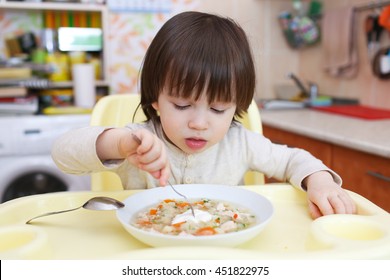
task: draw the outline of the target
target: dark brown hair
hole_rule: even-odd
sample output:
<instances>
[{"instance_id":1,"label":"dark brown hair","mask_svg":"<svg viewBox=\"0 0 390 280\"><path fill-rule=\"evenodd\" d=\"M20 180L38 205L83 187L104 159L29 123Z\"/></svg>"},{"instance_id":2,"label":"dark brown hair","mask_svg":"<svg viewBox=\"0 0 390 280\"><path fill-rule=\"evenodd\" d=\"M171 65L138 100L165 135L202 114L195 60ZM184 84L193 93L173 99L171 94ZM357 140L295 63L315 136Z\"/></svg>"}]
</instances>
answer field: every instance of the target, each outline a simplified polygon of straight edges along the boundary
<instances>
[{"instance_id":1,"label":"dark brown hair","mask_svg":"<svg viewBox=\"0 0 390 280\"><path fill-rule=\"evenodd\" d=\"M170 95L174 96L199 98L204 90L208 93L208 101L236 102L237 107L235 115L240 116L247 110L253 98L255 83L255 72L251 50L245 33L241 27L231 19L200 12L183 12L173 17L164 24L152 41L146 53L141 74L140 87L142 108L148 120L158 121L158 115L152 105L158 98L163 89L167 89Z\"/></svg>"}]
</instances>

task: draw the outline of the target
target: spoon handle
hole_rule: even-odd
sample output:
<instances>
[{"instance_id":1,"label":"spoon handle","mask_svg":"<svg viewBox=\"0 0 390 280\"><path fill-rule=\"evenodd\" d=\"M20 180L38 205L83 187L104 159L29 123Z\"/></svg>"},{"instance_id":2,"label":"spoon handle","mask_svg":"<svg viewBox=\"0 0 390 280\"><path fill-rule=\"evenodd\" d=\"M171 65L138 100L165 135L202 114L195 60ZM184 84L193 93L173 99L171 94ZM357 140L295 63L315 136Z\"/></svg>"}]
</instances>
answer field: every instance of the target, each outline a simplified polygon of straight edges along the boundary
<instances>
[{"instance_id":1,"label":"spoon handle","mask_svg":"<svg viewBox=\"0 0 390 280\"><path fill-rule=\"evenodd\" d=\"M63 213L73 211L81 208L83 206L81 206L74 208L65 210L49 212L36 216L30 219L25 223L28 224L31 222L31 221L36 219L39 218L51 215Z\"/></svg>"},{"instance_id":2,"label":"spoon handle","mask_svg":"<svg viewBox=\"0 0 390 280\"><path fill-rule=\"evenodd\" d=\"M193 217L195 217L195 213L192 205L187 197L188 196L186 196L183 194L177 191L169 181L168 182L168 183L173 191L182 197L187 201L192 213Z\"/></svg>"},{"instance_id":3,"label":"spoon handle","mask_svg":"<svg viewBox=\"0 0 390 280\"><path fill-rule=\"evenodd\" d=\"M173 191L185 199L188 203L190 207L193 217L195 217L195 215L193 207L188 198L184 195L176 190L173 186L169 181L167 181ZM140 138L134 134L132 134L133 139L134 139L140 146L142 142Z\"/></svg>"}]
</instances>

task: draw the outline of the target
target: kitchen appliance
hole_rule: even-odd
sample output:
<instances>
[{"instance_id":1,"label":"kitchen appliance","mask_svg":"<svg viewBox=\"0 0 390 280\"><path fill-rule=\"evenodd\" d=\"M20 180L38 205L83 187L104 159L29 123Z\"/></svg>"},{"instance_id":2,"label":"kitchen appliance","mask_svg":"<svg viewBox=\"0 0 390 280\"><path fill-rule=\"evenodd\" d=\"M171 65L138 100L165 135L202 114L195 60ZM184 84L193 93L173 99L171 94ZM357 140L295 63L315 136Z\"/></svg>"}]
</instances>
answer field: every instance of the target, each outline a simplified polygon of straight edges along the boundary
<instances>
[{"instance_id":1,"label":"kitchen appliance","mask_svg":"<svg viewBox=\"0 0 390 280\"><path fill-rule=\"evenodd\" d=\"M60 51L101 51L103 42L102 41L102 30L99 28L89 28L67 27L60 27L58 30L58 42Z\"/></svg>"},{"instance_id":2,"label":"kitchen appliance","mask_svg":"<svg viewBox=\"0 0 390 280\"><path fill-rule=\"evenodd\" d=\"M60 135L71 129L89 125L90 115L68 115L50 116L38 115L36 116L0 116L0 201L2 202L19 197L23 196L50 192L86 190L90 189L90 176L86 175L80 176L66 174L59 170L54 163L50 155L52 142Z\"/></svg>"}]
</instances>

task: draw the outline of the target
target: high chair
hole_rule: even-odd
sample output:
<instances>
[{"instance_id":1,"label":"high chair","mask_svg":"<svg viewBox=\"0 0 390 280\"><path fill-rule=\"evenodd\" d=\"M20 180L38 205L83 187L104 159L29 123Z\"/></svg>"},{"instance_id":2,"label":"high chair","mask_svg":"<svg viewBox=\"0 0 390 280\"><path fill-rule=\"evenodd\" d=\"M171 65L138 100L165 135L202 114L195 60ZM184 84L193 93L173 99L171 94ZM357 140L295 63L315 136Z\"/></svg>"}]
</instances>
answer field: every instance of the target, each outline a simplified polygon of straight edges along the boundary
<instances>
[{"instance_id":1,"label":"high chair","mask_svg":"<svg viewBox=\"0 0 390 280\"><path fill-rule=\"evenodd\" d=\"M96 104L92 112L90 126L105 126L122 127L129 123L133 122L133 116L140 102L140 98L139 94L132 93L134 94L121 94L109 95L101 98ZM94 191L103 191L122 190L123 188L119 177L114 172L107 171L103 172L99 172L91 174L91 189ZM241 119L238 120L247 128L258 133L262 133L262 129L260 116L257 105L253 100L247 114ZM257 172L247 172L244 179L245 185L264 184L264 175ZM147 119L140 107L134 117L134 122L141 122Z\"/></svg>"}]
</instances>

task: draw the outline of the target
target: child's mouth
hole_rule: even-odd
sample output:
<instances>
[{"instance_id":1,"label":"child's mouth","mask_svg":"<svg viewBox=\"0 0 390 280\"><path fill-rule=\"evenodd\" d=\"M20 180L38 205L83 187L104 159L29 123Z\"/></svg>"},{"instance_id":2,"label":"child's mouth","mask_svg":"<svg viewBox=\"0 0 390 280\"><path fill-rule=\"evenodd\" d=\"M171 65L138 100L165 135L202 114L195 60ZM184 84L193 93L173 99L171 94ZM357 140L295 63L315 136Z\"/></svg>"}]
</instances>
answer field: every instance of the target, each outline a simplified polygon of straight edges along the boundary
<instances>
[{"instance_id":1,"label":"child's mouth","mask_svg":"<svg viewBox=\"0 0 390 280\"><path fill-rule=\"evenodd\" d=\"M198 150L204 148L207 143L207 141L202 139L188 138L186 138L185 141L186 145L191 149L194 150Z\"/></svg>"}]
</instances>

